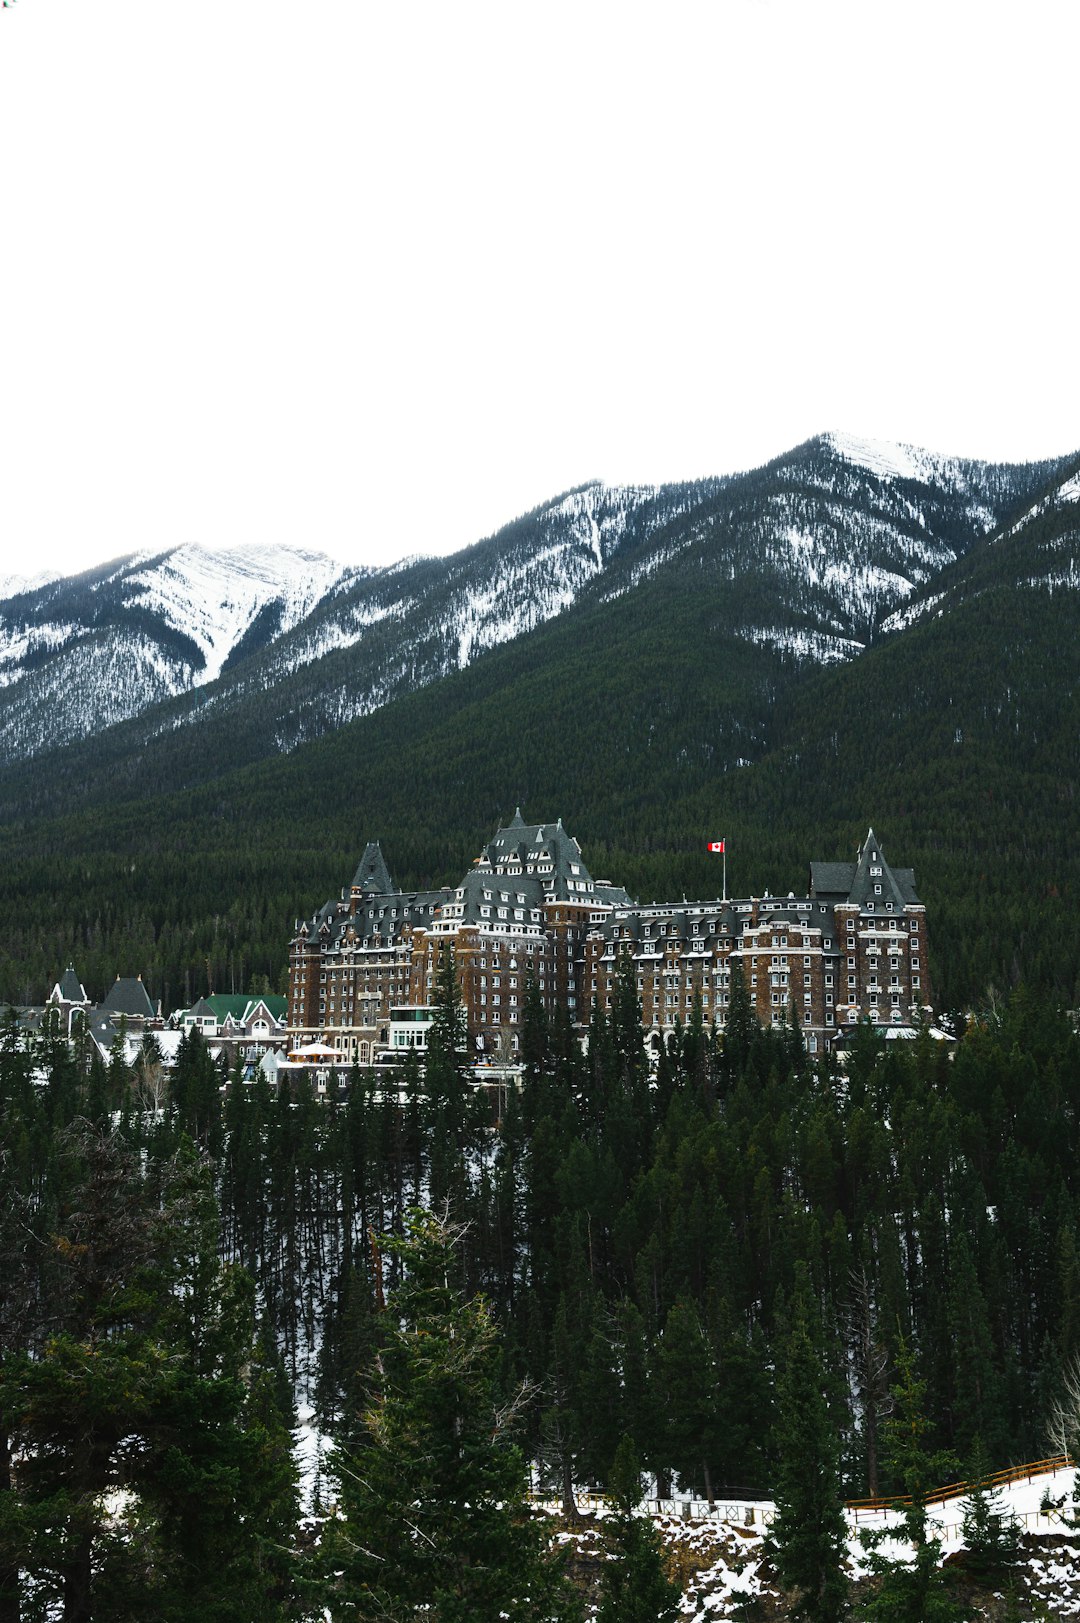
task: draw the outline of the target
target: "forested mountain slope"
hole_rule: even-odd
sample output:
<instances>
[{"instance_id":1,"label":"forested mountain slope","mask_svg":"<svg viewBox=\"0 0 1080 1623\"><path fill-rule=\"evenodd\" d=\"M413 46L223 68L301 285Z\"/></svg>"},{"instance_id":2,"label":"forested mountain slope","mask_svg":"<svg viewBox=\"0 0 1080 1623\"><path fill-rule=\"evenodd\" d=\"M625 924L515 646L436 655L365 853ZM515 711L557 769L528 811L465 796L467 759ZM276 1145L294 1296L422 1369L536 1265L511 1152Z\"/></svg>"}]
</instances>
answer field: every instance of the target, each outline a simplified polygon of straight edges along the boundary
<instances>
[{"instance_id":1,"label":"forested mountain slope","mask_svg":"<svg viewBox=\"0 0 1080 1623\"><path fill-rule=\"evenodd\" d=\"M877 636L882 621L1002 524L1010 523L1065 472L1065 463L997 466L939 458L905 449L825 435L746 475L650 489L588 486L560 497L452 558L412 560L388 570L334 572L329 560L246 550L239 584L222 575L226 557L188 548L0 605L0 754L10 763L0 778L0 810L39 814L63 806L75 788L81 798L121 799L149 778L161 789L187 787L321 736L484 657L486 652L588 602L609 602L647 582L657 598L692 590L711 602L714 632L820 664L856 658ZM290 569L311 584L281 597Z\"/></svg>"}]
</instances>

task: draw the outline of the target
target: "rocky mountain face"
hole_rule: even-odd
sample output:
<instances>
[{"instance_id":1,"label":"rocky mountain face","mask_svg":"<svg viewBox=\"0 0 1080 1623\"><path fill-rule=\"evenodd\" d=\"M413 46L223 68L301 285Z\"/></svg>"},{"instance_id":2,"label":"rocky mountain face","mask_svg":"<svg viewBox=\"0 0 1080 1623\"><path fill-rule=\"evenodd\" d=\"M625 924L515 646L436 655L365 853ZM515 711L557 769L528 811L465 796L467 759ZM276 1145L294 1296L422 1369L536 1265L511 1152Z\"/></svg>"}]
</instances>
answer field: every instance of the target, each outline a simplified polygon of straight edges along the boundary
<instances>
[{"instance_id":1,"label":"rocky mountain face","mask_svg":"<svg viewBox=\"0 0 1080 1623\"><path fill-rule=\"evenodd\" d=\"M902 447L826 434L748 474L659 487L586 486L560 497L450 558L414 558L385 569L349 569L314 551L192 545L131 557L78 577L54 580L0 600L0 762L15 763L82 739L121 756L192 728L223 728L234 764L291 749L470 664L496 645L525 636L582 601L610 602L642 586L659 596L689 581L710 599L723 632L813 665L850 661L884 635L933 610L935 582L956 562L1023 528L1026 516L1077 504L1076 460L1017 466L960 461ZM1057 585L1071 582L1068 563Z\"/></svg>"}]
</instances>

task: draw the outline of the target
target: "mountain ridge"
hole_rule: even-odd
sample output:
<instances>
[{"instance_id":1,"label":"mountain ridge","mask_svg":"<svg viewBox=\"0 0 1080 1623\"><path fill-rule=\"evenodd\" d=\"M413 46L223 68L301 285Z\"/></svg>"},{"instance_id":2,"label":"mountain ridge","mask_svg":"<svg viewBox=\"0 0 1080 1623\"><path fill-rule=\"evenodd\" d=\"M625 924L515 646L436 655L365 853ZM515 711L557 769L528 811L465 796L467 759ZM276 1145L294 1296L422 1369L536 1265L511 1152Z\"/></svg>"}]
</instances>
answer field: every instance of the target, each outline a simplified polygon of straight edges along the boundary
<instances>
[{"instance_id":1,"label":"mountain ridge","mask_svg":"<svg viewBox=\"0 0 1080 1623\"><path fill-rule=\"evenodd\" d=\"M233 720L237 738L245 734L244 709L260 711L258 751L286 751L441 678L502 643L529 633L591 594L608 600L690 563L710 574L713 592L725 567L739 632L820 664L854 657L877 635L882 622L959 554L984 538L1062 465L1058 462L1016 465L972 463L845 436L824 434L750 472L669 486L609 486L598 480L562 493L472 546L445 558L414 558L378 570L343 566L309 550L182 548L140 554L0 603L0 762L30 758L143 718L131 735L137 747L218 713ZM299 562L313 574L305 593L294 579Z\"/></svg>"}]
</instances>

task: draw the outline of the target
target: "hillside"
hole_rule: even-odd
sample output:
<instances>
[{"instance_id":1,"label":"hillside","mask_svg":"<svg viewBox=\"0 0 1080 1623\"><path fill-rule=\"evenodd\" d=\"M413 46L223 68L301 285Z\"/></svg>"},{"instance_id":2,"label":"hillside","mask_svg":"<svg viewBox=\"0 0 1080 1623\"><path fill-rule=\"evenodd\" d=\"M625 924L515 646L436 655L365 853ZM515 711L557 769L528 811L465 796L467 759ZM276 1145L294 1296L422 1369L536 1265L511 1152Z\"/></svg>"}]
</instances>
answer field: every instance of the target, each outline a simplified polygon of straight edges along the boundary
<instances>
[{"instance_id":1,"label":"hillside","mask_svg":"<svg viewBox=\"0 0 1080 1623\"><path fill-rule=\"evenodd\" d=\"M276 657L268 647L199 692L196 718L190 693L90 740L4 769L1 893L21 927L0 958L0 987L17 998L44 988L72 955L90 984L138 966L169 1005L211 972L217 987L243 986L254 971L279 978L290 922L339 887L367 838L380 837L396 880L406 887L454 879L515 804L567 821L593 869L642 897L708 894L717 886L702 840L720 831L729 839L729 886L742 891L798 889L810 858L844 856L871 821L895 860L914 867L931 911L934 982L945 1005L967 1002L1025 975L1071 997L1079 940L1068 903L1077 896L1077 511L1074 463L1019 471L972 466L935 484L908 458L817 440L744 480L693 487L676 501L651 496L613 540L600 568L557 613L394 700L282 755L268 744L275 716L325 714L328 672L362 667L356 648L335 650L240 702L240 687ZM525 553L552 519L547 509L511 528ZM477 562L468 555L409 568L462 575ZM508 532L472 552L505 558Z\"/></svg>"},{"instance_id":2,"label":"hillside","mask_svg":"<svg viewBox=\"0 0 1080 1623\"><path fill-rule=\"evenodd\" d=\"M105 797L150 770L160 787L183 787L318 737L436 681L590 600L608 603L647 581L658 596L693 582L708 593L724 632L820 664L857 657L873 639L882 621L1060 478L1064 465L995 466L955 461L899 448L825 435L748 474L654 489L587 486L554 500L453 558L409 560L385 570L343 570L318 554L249 547L230 553L194 545L121 563L0 602L0 758L10 764L0 789L6 803L42 812L68 782ZM31 764L48 757L48 773Z\"/></svg>"}]
</instances>

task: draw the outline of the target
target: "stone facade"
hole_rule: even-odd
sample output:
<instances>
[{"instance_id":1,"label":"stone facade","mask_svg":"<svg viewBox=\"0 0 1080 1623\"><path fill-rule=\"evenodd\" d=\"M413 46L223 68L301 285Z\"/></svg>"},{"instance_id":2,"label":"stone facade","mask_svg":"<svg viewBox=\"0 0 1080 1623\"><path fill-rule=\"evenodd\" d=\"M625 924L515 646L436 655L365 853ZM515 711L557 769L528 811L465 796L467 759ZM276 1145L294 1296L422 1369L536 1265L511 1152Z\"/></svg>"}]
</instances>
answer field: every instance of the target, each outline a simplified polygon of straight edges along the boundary
<instances>
[{"instance_id":1,"label":"stone facade","mask_svg":"<svg viewBox=\"0 0 1080 1623\"><path fill-rule=\"evenodd\" d=\"M479 1060L510 1059L519 1047L526 992L534 983L550 1014L561 1005L581 1030L587 1026L593 1001L612 1006L621 962L629 953L647 1032L655 1045L678 1023L687 1023L699 998L706 1023L723 1028L730 1002L732 969L739 963L756 1012L764 1024L789 1020L801 1027L811 1052L827 1048L842 1027L865 1017L884 1024L909 1026L930 1003L925 914L911 871L890 868L871 829L854 863L811 863L808 894L639 906L617 885L591 878L576 841L557 823L526 825L520 814L489 843L456 888L409 894L394 889L378 845L368 845L349 890L297 925L290 951L289 1033L293 1042L322 1039L347 1061L368 1064L394 1041L422 1045L441 952L454 947L471 1052Z\"/></svg>"}]
</instances>

